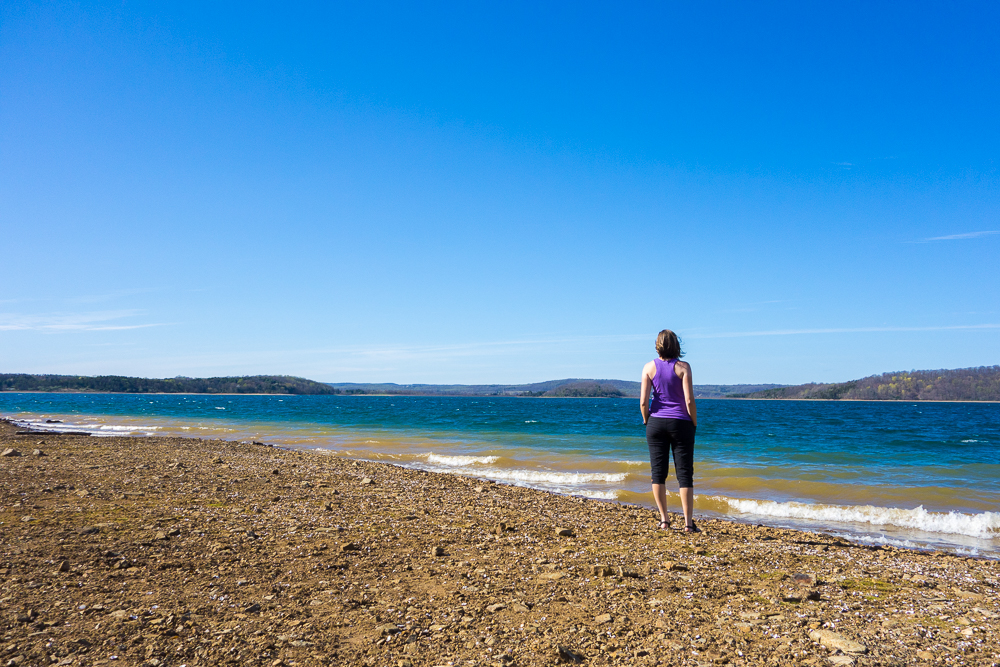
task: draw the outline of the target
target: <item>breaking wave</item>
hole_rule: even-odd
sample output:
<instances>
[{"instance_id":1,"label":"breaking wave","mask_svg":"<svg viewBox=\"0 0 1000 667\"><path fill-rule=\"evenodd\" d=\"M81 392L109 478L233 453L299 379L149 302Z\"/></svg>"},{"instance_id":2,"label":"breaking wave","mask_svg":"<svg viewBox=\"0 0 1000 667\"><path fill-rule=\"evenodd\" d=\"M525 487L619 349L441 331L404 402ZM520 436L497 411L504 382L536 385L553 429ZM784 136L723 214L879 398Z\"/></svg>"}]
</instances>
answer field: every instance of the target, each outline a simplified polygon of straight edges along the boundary
<instances>
[{"instance_id":1,"label":"breaking wave","mask_svg":"<svg viewBox=\"0 0 1000 667\"><path fill-rule=\"evenodd\" d=\"M440 455L429 453L424 456L429 463L441 465L460 467L476 465L487 465L492 464L499 460L499 456Z\"/></svg>"},{"instance_id":2,"label":"breaking wave","mask_svg":"<svg viewBox=\"0 0 1000 667\"><path fill-rule=\"evenodd\" d=\"M921 506L911 509L870 506L836 506L808 504L804 503L748 500L714 497L718 501L723 502L738 513L779 518L790 518L839 523L864 523L876 526L887 526L919 530L924 532L962 535L992 540L1000 532L1000 512L984 512L976 514L967 514L954 511L946 512L929 512Z\"/></svg>"}]
</instances>

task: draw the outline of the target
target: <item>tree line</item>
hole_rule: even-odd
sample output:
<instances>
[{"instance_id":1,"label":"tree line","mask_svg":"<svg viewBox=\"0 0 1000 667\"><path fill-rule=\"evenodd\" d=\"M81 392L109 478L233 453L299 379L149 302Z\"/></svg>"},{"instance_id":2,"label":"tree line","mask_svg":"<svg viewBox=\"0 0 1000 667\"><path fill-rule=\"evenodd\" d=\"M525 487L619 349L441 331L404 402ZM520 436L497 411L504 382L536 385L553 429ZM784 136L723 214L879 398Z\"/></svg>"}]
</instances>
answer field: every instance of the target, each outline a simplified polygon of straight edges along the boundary
<instances>
[{"instance_id":1,"label":"tree line","mask_svg":"<svg viewBox=\"0 0 1000 667\"><path fill-rule=\"evenodd\" d=\"M971 368L944 370L904 371L887 373L841 383L814 383L732 395L736 398L789 399L872 400L931 400L954 401L1000 401L1000 366L985 366Z\"/></svg>"},{"instance_id":2,"label":"tree line","mask_svg":"<svg viewBox=\"0 0 1000 667\"><path fill-rule=\"evenodd\" d=\"M339 390L328 385L310 380L291 376L255 376L196 378L180 377L160 379L119 376L92 376L0 374L0 391L51 392L164 393L253 394L301 394L306 395L329 394L341 394Z\"/></svg>"}]
</instances>

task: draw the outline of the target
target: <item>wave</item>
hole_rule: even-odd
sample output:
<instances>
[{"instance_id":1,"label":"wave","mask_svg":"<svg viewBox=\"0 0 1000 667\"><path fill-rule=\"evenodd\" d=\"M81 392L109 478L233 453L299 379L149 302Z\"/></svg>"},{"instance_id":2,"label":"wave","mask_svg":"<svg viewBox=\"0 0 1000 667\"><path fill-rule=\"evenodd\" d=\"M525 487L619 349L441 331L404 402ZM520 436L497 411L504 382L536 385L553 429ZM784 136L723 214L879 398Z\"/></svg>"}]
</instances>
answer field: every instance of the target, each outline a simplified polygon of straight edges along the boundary
<instances>
[{"instance_id":1,"label":"wave","mask_svg":"<svg viewBox=\"0 0 1000 667\"><path fill-rule=\"evenodd\" d=\"M793 502L760 501L716 497L712 499L724 503L739 513L782 518L790 518L839 523L865 523L875 526L887 526L919 530L924 532L954 534L986 539L993 539L1000 531L1000 512L984 512L976 514L968 514L952 511L945 513L927 511L921 506L911 509L870 506L841 506L817 505Z\"/></svg>"},{"instance_id":2,"label":"wave","mask_svg":"<svg viewBox=\"0 0 1000 667\"><path fill-rule=\"evenodd\" d=\"M627 477L629 473L580 473L545 471L518 469L492 469L488 473L491 478L518 482L566 485L577 485L598 482L623 482Z\"/></svg>"},{"instance_id":3,"label":"wave","mask_svg":"<svg viewBox=\"0 0 1000 667\"><path fill-rule=\"evenodd\" d=\"M37 419L11 420L16 426L49 433L77 432L85 432L94 436L137 435L141 434L150 435L161 427L150 425L118 425L68 422Z\"/></svg>"},{"instance_id":4,"label":"wave","mask_svg":"<svg viewBox=\"0 0 1000 667\"><path fill-rule=\"evenodd\" d=\"M460 467L476 465L487 465L495 463L499 460L498 456L439 455L433 453L429 453L423 456L429 463L443 465Z\"/></svg>"}]
</instances>

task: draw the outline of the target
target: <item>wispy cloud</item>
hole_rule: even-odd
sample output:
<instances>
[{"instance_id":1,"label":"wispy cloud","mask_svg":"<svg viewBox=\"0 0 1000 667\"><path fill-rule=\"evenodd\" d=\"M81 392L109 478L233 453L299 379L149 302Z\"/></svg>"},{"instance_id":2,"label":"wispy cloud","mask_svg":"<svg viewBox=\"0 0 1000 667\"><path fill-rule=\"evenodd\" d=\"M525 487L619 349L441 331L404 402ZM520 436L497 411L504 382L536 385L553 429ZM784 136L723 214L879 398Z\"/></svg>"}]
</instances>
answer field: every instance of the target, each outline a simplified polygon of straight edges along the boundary
<instances>
[{"instance_id":1,"label":"wispy cloud","mask_svg":"<svg viewBox=\"0 0 1000 667\"><path fill-rule=\"evenodd\" d=\"M50 333L96 331L112 331L136 329L164 326L164 323L126 323L120 321L140 315L140 311L125 310L123 311L107 311L83 313L55 313L35 315L12 313L0 313L0 331L37 331Z\"/></svg>"},{"instance_id":2,"label":"wispy cloud","mask_svg":"<svg viewBox=\"0 0 1000 667\"><path fill-rule=\"evenodd\" d=\"M948 331L957 330L987 330L1000 329L1000 324L978 324L976 325L958 325L915 327L900 327L896 326L874 327L839 328L793 329L711 333L701 334L691 334L684 337L691 339L729 338L767 336L808 335L848 333L908 332Z\"/></svg>"},{"instance_id":3,"label":"wispy cloud","mask_svg":"<svg viewBox=\"0 0 1000 667\"><path fill-rule=\"evenodd\" d=\"M939 241L965 240L1000 234L1000 231L996 230L990 230L988 231L980 231L957 234L926 238L919 241L913 241L916 243L923 243Z\"/></svg>"}]
</instances>

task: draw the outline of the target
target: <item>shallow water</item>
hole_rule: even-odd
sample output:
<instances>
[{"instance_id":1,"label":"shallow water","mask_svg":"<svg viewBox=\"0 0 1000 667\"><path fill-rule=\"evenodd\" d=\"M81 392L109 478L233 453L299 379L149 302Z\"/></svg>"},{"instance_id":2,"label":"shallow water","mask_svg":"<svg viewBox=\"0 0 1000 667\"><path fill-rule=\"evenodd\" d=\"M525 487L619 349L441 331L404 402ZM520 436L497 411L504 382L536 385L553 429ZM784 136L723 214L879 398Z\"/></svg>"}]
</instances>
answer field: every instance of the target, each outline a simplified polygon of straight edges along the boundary
<instances>
[{"instance_id":1,"label":"shallow water","mask_svg":"<svg viewBox=\"0 0 1000 667\"><path fill-rule=\"evenodd\" d=\"M696 453L697 511L744 520L838 533L864 541L1000 556L1000 404L750 401L700 399ZM46 428L89 431L100 435L149 434L253 440L490 479L553 491L650 505L647 450L635 399L576 399L362 396L249 396L2 393L0 414Z\"/></svg>"}]
</instances>

